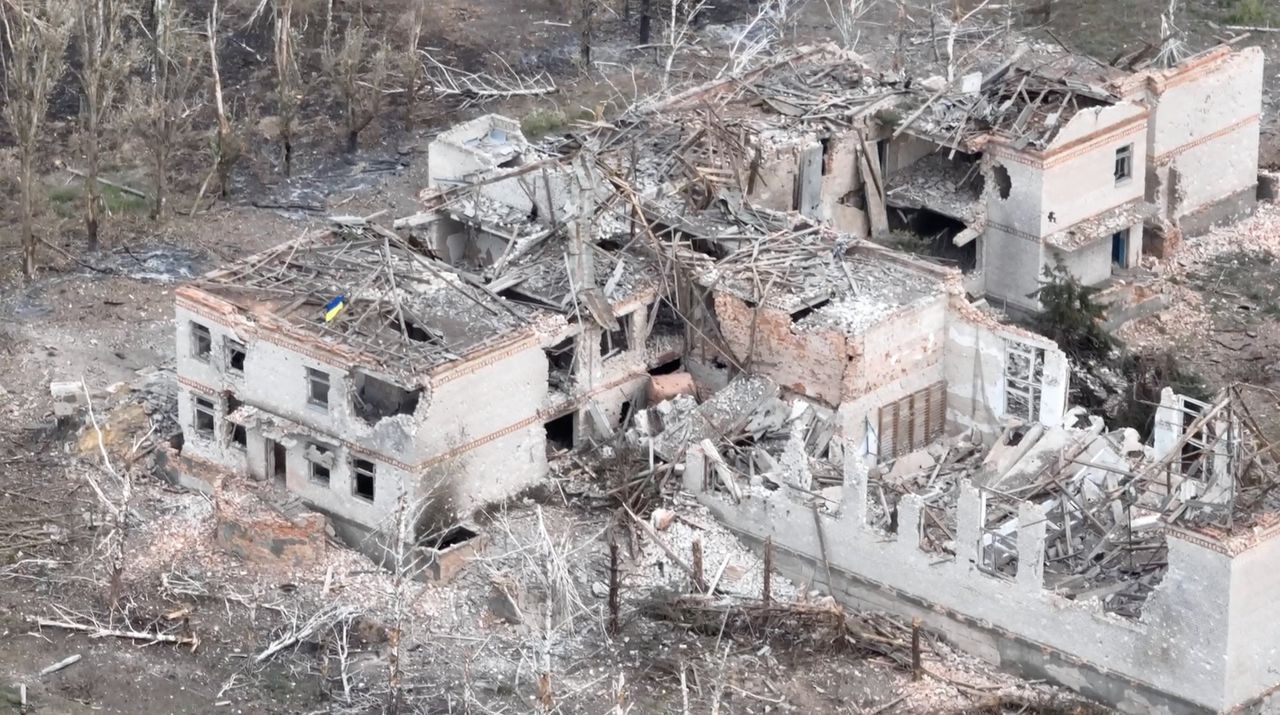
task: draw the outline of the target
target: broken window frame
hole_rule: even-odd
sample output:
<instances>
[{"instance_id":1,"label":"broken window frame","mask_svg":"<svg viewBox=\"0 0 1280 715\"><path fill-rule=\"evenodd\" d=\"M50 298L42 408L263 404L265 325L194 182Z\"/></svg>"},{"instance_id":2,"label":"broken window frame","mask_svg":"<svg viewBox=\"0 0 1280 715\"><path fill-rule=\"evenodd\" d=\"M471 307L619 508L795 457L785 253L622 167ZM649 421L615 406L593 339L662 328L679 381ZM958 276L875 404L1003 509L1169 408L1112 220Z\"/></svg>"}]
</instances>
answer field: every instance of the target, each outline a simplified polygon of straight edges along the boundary
<instances>
[{"instance_id":1,"label":"broken window frame","mask_svg":"<svg viewBox=\"0 0 1280 715\"><path fill-rule=\"evenodd\" d=\"M309 465L308 476L310 483L320 486L331 487L333 463L332 449L319 443L311 442L303 454Z\"/></svg>"},{"instance_id":2,"label":"broken window frame","mask_svg":"<svg viewBox=\"0 0 1280 715\"><path fill-rule=\"evenodd\" d=\"M212 353L212 335L210 329L206 326L200 323L194 321L190 321L191 349L191 356L195 359L206 363L210 362Z\"/></svg>"},{"instance_id":3,"label":"broken window frame","mask_svg":"<svg viewBox=\"0 0 1280 715\"><path fill-rule=\"evenodd\" d=\"M244 343L228 338L224 338L224 350L226 358L226 369L228 373L234 376L244 376L244 365L247 358L247 349ZM235 367L235 357L238 352L240 359L240 367Z\"/></svg>"},{"instance_id":4,"label":"broken window frame","mask_svg":"<svg viewBox=\"0 0 1280 715\"><path fill-rule=\"evenodd\" d=\"M617 318L620 325L619 330L602 329L600 344L602 360L608 360L629 351L631 342L631 328L632 318L631 314ZM615 343L615 338L620 335L621 346Z\"/></svg>"},{"instance_id":5,"label":"broken window frame","mask_svg":"<svg viewBox=\"0 0 1280 715\"><path fill-rule=\"evenodd\" d=\"M357 498L370 503L375 503L376 487L376 475L377 471L375 462L353 456L351 464L352 476L351 483L352 495ZM369 486L368 495L361 493L360 484L362 478L367 478Z\"/></svg>"},{"instance_id":6,"label":"broken window frame","mask_svg":"<svg viewBox=\"0 0 1280 715\"><path fill-rule=\"evenodd\" d=\"M1120 185L1126 182L1132 178L1133 174L1134 144L1130 143L1117 149L1115 153L1114 176L1116 186Z\"/></svg>"},{"instance_id":7,"label":"broken window frame","mask_svg":"<svg viewBox=\"0 0 1280 715\"><path fill-rule=\"evenodd\" d=\"M216 433L217 420L215 402L208 397L193 396L193 428L196 435L206 439L212 439ZM201 426L202 418L207 419L207 427Z\"/></svg>"},{"instance_id":8,"label":"broken window frame","mask_svg":"<svg viewBox=\"0 0 1280 715\"><path fill-rule=\"evenodd\" d=\"M307 405L328 411L330 405L331 383L329 372L307 366L306 370L307 386ZM317 387L323 385L323 397L317 397Z\"/></svg>"},{"instance_id":9,"label":"broken window frame","mask_svg":"<svg viewBox=\"0 0 1280 715\"><path fill-rule=\"evenodd\" d=\"M1006 338L1004 378L1005 390L1005 415L1021 418L1028 423L1038 423L1042 401L1045 354L1045 348Z\"/></svg>"}]
</instances>

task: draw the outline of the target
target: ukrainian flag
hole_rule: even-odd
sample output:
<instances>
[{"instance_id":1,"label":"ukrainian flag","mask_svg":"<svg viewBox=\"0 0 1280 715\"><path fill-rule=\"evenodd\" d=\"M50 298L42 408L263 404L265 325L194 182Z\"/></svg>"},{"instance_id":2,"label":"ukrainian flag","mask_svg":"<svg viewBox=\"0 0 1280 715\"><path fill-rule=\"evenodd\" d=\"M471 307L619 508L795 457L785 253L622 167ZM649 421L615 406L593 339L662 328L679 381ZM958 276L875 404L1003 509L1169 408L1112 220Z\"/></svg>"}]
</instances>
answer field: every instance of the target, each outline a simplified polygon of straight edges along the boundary
<instances>
[{"instance_id":1,"label":"ukrainian flag","mask_svg":"<svg viewBox=\"0 0 1280 715\"><path fill-rule=\"evenodd\" d=\"M345 296L339 294L324 305L324 321L327 323L332 321L345 307Z\"/></svg>"}]
</instances>

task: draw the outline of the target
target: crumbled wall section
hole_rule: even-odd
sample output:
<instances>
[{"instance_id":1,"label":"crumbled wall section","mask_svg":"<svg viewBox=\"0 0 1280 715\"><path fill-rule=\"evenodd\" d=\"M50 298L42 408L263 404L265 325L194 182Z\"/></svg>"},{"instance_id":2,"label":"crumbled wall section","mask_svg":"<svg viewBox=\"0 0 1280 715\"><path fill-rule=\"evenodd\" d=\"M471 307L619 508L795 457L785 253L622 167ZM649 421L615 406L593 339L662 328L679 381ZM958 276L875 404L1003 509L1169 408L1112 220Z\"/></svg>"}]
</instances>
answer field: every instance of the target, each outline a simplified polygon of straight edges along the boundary
<instances>
[{"instance_id":1,"label":"crumbled wall section","mask_svg":"<svg viewBox=\"0 0 1280 715\"><path fill-rule=\"evenodd\" d=\"M854 460L846 460L844 500L837 515L822 513L783 492L771 496L747 495L737 505L717 491L703 491L703 457L695 446L686 459L683 485L729 527L754 541L772 537L781 567L799 579L825 584L830 573L833 596L855 607L881 608L925 620L927 626L946 633L965 649L1009 669L1032 673L1113 703L1126 712L1157 713L1224 712L1264 696L1280 679L1274 672L1263 673L1275 640L1237 645L1234 636L1253 623L1234 620L1240 606L1256 606L1255 613L1270 612L1260 602L1267 580L1249 597L1246 577L1258 567L1280 572L1280 549L1268 543L1243 559L1202 538L1169 532L1169 572L1150 597L1141 619L1135 623L1104 613L1098 600L1072 601L1043 590L1043 521L1027 518L1019 534L1019 570L1015 580L990 575L977 568L982 495L966 483L961 485L955 558L944 559L919 547L920 500L905 497L898 508L899 531L892 538L865 525L866 471Z\"/></svg>"},{"instance_id":2,"label":"crumbled wall section","mask_svg":"<svg viewBox=\"0 0 1280 715\"><path fill-rule=\"evenodd\" d=\"M1159 181L1154 202L1161 211L1160 219L1179 223L1186 234L1195 236L1222 219L1233 217L1253 207L1251 198L1257 182L1261 101L1265 58L1260 47L1241 48L1219 47L1171 69L1151 71L1133 94L1142 97L1153 107L1149 133L1149 165Z\"/></svg>"},{"instance_id":3,"label":"crumbled wall section","mask_svg":"<svg viewBox=\"0 0 1280 715\"><path fill-rule=\"evenodd\" d=\"M784 311L766 306L752 307L742 300L718 290L714 295L715 310L722 334L738 362L754 373L768 377L784 388L833 406L840 404L845 373L852 361L860 361L861 354L852 349L846 337L832 330L795 333L790 315Z\"/></svg>"}]
</instances>

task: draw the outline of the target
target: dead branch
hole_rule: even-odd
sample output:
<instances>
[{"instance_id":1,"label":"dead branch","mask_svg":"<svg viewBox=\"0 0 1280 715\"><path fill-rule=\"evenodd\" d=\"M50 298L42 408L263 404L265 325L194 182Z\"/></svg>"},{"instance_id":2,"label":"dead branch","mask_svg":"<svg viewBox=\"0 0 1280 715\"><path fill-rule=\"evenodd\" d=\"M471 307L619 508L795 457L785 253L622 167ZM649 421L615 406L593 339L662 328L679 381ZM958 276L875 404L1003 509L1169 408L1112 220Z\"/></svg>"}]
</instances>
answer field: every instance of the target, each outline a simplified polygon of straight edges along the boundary
<instances>
[{"instance_id":1,"label":"dead branch","mask_svg":"<svg viewBox=\"0 0 1280 715\"><path fill-rule=\"evenodd\" d=\"M297 644L322 630L330 628L340 620L352 618L360 612L356 607L345 605L328 605L316 611L304 622L298 624L296 615L287 632L276 639L255 657L255 663L263 663L282 651Z\"/></svg>"},{"instance_id":2,"label":"dead branch","mask_svg":"<svg viewBox=\"0 0 1280 715\"><path fill-rule=\"evenodd\" d=\"M442 64L429 54L424 52L423 56L427 64L426 79L437 96L462 98L464 106L492 100L524 96L539 96L554 93L559 89L550 75L543 73L526 77L509 70L498 74L485 74L469 72Z\"/></svg>"}]
</instances>

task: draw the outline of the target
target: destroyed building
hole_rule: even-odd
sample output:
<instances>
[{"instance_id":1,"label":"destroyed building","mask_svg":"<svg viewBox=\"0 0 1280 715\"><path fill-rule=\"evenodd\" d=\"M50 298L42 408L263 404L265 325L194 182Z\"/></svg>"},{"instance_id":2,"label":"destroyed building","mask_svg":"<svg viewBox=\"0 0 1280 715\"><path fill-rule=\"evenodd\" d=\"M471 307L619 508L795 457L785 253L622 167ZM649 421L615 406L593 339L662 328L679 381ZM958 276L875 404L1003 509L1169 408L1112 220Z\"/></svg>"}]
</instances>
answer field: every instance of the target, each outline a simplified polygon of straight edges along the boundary
<instances>
[{"instance_id":1,"label":"destroyed building","mask_svg":"<svg viewBox=\"0 0 1280 715\"><path fill-rule=\"evenodd\" d=\"M1182 235L1203 233L1214 224L1249 212L1255 204L1263 60L1260 49L1220 46L1164 68L1133 69L1135 58L1122 68L1067 54L1029 64L1014 58L987 72L962 77L959 96L932 97L913 111L919 118L896 129L888 154L886 202L892 207L935 214L955 222L945 235L957 248L976 242L972 291L1030 311L1039 307L1034 295L1046 270L1060 263L1085 285L1104 285L1114 270L1136 267L1144 250L1167 257Z\"/></svg>"},{"instance_id":2,"label":"destroyed building","mask_svg":"<svg viewBox=\"0 0 1280 715\"><path fill-rule=\"evenodd\" d=\"M717 404L720 423L734 426L719 442L703 439L685 452L684 487L729 527L756 543L769 538L776 562L792 577L824 585L845 603L917 617L977 655L1028 677L1046 677L1130 712L1269 712L1280 677L1271 670L1277 634L1269 614L1280 552L1275 496L1276 460L1240 402L1240 386L1209 404L1164 391L1152 447L1143 445L1132 430L1107 432L1101 420L1072 411L1062 426L1023 425L1002 435L989 452L975 452L966 434L899 459L888 472L846 458L842 475L817 470L805 462L805 442L790 443L774 458L751 445L752 431L765 437L778 390L771 391L751 390L757 398ZM791 421L803 426L805 409L782 409L771 430L786 435Z\"/></svg>"},{"instance_id":3,"label":"destroyed building","mask_svg":"<svg viewBox=\"0 0 1280 715\"><path fill-rule=\"evenodd\" d=\"M1067 358L1051 341L1002 322L970 301L985 296L1031 311L1044 269L1060 260L1085 284L1105 283L1115 266L1134 265L1157 228L1164 242L1247 208L1256 170L1258 53L1223 46L1163 69L1084 66L1081 57L1034 63L1020 53L950 82L879 72L849 53L817 47L539 143L527 141L514 120L491 114L457 125L434 139L421 213L394 221L393 230L355 219L242 260L178 290L177 325L183 456L271 482L356 531L384 530L402 494L436 501L435 528L542 481L552 452L620 438L683 470L683 486L736 532L778 545L780 566L849 603L918 616L965 647L1004 666L1048 678L1134 711L1217 712L1259 703L1277 683L1262 667L1269 644L1240 642L1258 622L1271 563L1268 488L1275 459L1247 439L1231 395L1211 405L1168 394L1152 448L1067 408ZM941 237L932 256L911 256L872 241L902 227ZM1221 116L1184 107L1223 85L1240 90ZM1233 146L1232 171L1192 173L1187 166ZM673 370L689 381L667 393L645 389Z\"/></svg>"},{"instance_id":4,"label":"destroyed building","mask_svg":"<svg viewBox=\"0 0 1280 715\"><path fill-rule=\"evenodd\" d=\"M600 278L598 307L613 319L614 332L585 331L567 319L562 305L569 277L560 255L524 260L529 294L546 297L544 303L521 294L502 296L381 227L359 223L319 232L241 260L180 289L177 295L177 348L184 458L206 461L278 485L358 533L384 529L402 494L434 504L428 530L458 521L482 504L508 497L544 479L548 449L571 447L580 435L610 430L634 392L644 389L649 362L670 359L663 351L645 351L648 311L657 291L642 259L631 256L626 281ZM326 308L338 296L346 308L326 319ZM666 350L677 355L680 347L668 340ZM581 421L579 411L598 422Z\"/></svg>"},{"instance_id":5,"label":"destroyed building","mask_svg":"<svg viewBox=\"0 0 1280 715\"><path fill-rule=\"evenodd\" d=\"M1106 285L1114 272L1135 268L1145 252L1167 256L1183 234L1194 235L1251 210L1255 202L1263 62L1261 50L1224 45L1162 65L1147 54L1119 59L1113 66L1055 48L979 53L973 67L947 81L927 64L906 73L882 71L856 56L828 47L804 48L740 77L718 80L637 110L613 123L614 138L604 143L605 160L647 197L671 199L673 185L695 182L703 188L694 195L705 201L714 195L733 204L798 213L858 237L883 238L901 230L924 238L929 253L966 271L965 286L972 298L988 297L1006 308L1034 311L1045 270L1061 264L1085 285Z\"/></svg>"}]
</instances>

